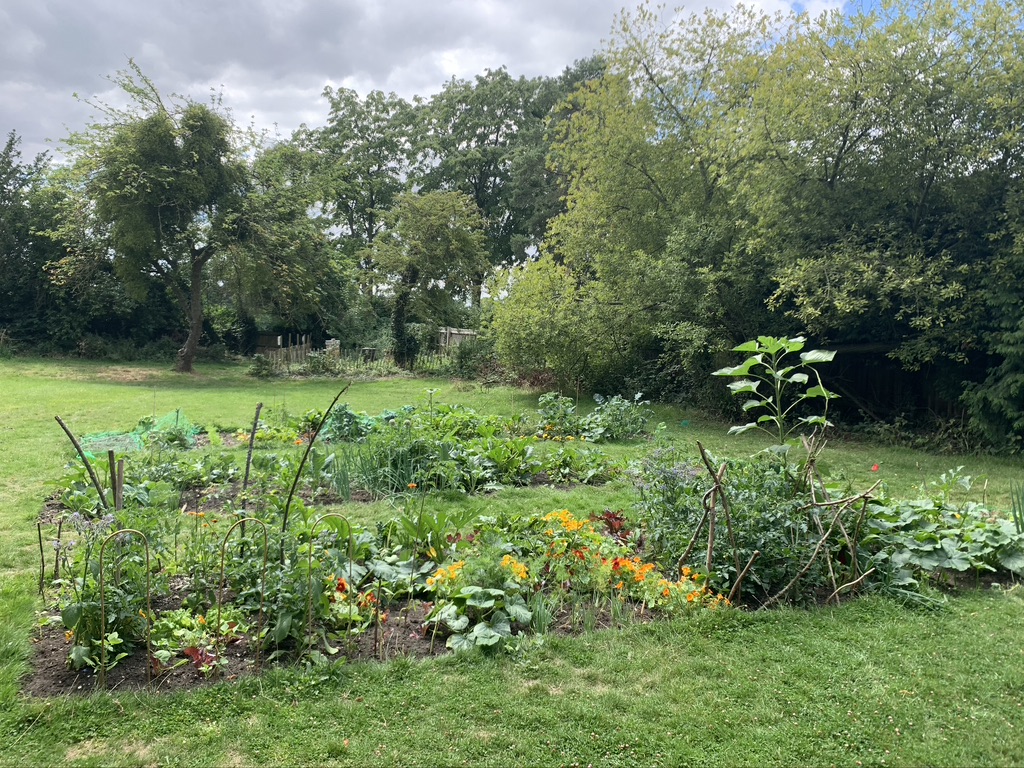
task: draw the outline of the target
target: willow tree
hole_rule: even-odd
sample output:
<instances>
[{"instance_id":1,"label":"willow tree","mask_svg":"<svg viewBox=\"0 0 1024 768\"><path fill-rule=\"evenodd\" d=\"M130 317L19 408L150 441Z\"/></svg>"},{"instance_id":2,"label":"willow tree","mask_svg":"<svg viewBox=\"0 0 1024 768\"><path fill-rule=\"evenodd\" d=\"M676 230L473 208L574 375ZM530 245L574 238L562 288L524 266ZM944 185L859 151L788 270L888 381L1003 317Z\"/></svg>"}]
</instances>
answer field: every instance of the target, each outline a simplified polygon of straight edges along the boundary
<instances>
[{"instance_id":1,"label":"willow tree","mask_svg":"<svg viewBox=\"0 0 1024 768\"><path fill-rule=\"evenodd\" d=\"M100 105L107 119L68 139L68 150L75 166L70 176L72 189L57 233L69 250L90 250L101 258L112 258L115 270L128 287L142 293L155 279L163 283L181 310L187 334L177 356L176 371L191 372L203 330L203 285L208 265L236 235L247 171L232 145L234 127L230 120L213 107L186 100L165 101L133 62L113 79L132 100L124 111Z\"/></svg>"}]
</instances>

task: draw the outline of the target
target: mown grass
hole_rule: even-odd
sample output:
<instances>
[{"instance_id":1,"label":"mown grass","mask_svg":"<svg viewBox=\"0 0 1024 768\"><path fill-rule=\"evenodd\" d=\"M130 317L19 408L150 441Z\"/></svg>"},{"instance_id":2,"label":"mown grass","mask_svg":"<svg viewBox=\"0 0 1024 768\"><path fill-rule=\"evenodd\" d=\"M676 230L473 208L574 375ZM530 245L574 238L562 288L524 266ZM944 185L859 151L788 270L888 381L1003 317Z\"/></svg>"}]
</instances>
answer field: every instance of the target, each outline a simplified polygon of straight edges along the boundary
<instances>
[{"instance_id":1,"label":"mown grass","mask_svg":"<svg viewBox=\"0 0 1024 768\"><path fill-rule=\"evenodd\" d=\"M77 433L131 428L142 415L160 415L179 407L196 423L245 426L257 401L296 413L328 404L340 385L331 380L256 382L235 366L203 366L195 377L178 377L154 366L20 360L0 362L0 724L0 763L7 765L222 765L277 764L378 765L667 765L775 764L1018 765L1024 754L1024 598L1018 590L978 592L952 599L947 609L923 614L877 598L834 609L747 614L727 612L570 638L551 638L519 659L457 658L273 671L263 678L173 695L113 693L44 701L24 699L18 692L33 632L38 554L34 522L39 506L72 450L52 418L60 414ZM909 495L951 467L989 477L988 500L1003 505L1012 481L1022 476L1020 461L982 457L942 457L863 443L837 443L827 453L829 466L861 488L881 478L895 495ZM435 401L462 402L483 412L510 414L535 408L535 395L511 389L489 389L441 381L401 379L353 385L343 399L368 412L426 401L425 388L437 389ZM427 505L456 504L487 512L567 507L578 513L628 507L634 496L625 478L603 488L517 489L480 497L430 497ZM697 438L718 455L749 454L763 447L764 440L726 438L723 426L678 409L658 408L670 435L692 448ZM391 503L346 506L352 517L369 523L394 512ZM624 459L639 449L615 446L609 452Z\"/></svg>"}]
</instances>

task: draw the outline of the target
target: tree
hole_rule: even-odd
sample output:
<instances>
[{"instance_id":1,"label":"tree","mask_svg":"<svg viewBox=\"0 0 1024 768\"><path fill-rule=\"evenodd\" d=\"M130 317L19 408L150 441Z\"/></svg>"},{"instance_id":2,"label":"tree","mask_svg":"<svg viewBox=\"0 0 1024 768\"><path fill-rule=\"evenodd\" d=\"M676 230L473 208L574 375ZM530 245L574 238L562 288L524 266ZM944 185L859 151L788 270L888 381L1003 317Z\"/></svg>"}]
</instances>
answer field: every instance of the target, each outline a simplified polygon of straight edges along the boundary
<instances>
[{"instance_id":1,"label":"tree","mask_svg":"<svg viewBox=\"0 0 1024 768\"><path fill-rule=\"evenodd\" d=\"M406 188L415 163L415 147L418 133L418 118L411 104L393 94L373 90L361 99L354 90L327 87L323 94L330 106L328 121L322 128L299 130L294 141L308 160L309 181L315 189L316 201L332 237L344 253L358 259L367 291L372 293L376 278L371 260L373 242L384 226L383 213L392 207L397 196Z\"/></svg>"},{"instance_id":2,"label":"tree","mask_svg":"<svg viewBox=\"0 0 1024 768\"><path fill-rule=\"evenodd\" d=\"M83 246L81 237L102 237L112 250L114 268L131 289L144 290L149 279L161 280L176 301L185 319L188 334L177 356L176 371L191 372L203 330L203 287L207 267L237 235L237 224L246 185L246 168L233 147L234 129L229 119L209 106L185 100L166 103L149 79L130 61L130 68L113 79L133 100L128 110L104 109L108 119L69 139L69 153L75 162L76 199L65 206L57 234L70 249ZM92 223L82 228L81 220Z\"/></svg>"},{"instance_id":3,"label":"tree","mask_svg":"<svg viewBox=\"0 0 1024 768\"><path fill-rule=\"evenodd\" d=\"M522 263L539 248L548 219L562 209L562 190L559 177L545 166L550 142L547 132L549 120L557 116L565 97L580 83L597 75L602 67L600 60L586 60L569 69L560 78L513 78L505 68L490 70L470 81L453 79L422 108L424 124L422 142L425 171L422 178L423 189L460 191L472 199L484 217L488 260L475 279L474 300L478 305L487 270Z\"/></svg>"},{"instance_id":4,"label":"tree","mask_svg":"<svg viewBox=\"0 0 1024 768\"><path fill-rule=\"evenodd\" d=\"M544 373L555 376L560 386L567 387L589 377L589 361L598 355L600 340L588 320L586 311L587 303L583 291L568 269L546 255L537 260L512 269L498 292L501 298L494 302L490 327L496 341L497 352L504 366L521 378L530 379Z\"/></svg>"},{"instance_id":5,"label":"tree","mask_svg":"<svg viewBox=\"0 0 1024 768\"><path fill-rule=\"evenodd\" d=\"M412 317L427 321L442 317L445 309L454 303L467 301L476 278L485 263L484 223L473 201L461 193L436 191L423 194L407 193L400 195L385 217L386 230L374 242L373 253L382 273L388 276L387 286L393 296L392 328L395 360L400 366L411 369L417 353L417 343L406 328Z\"/></svg>"},{"instance_id":6,"label":"tree","mask_svg":"<svg viewBox=\"0 0 1024 768\"><path fill-rule=\"evenodd\" d=\"M234 237L225 246L226 258L212 261L212 276L224 303L242 324L271 330L282 325L325 333L345 314L357 282L352 273L352 258L330 242L320 223L310 216L309 211L317 203L317 190L309 184L302 150L293 142L282 142L260 151L251 165L249 187L240 207Z\"/></svg>"},{"instance_id":7,"label":"tree","mask_svg":"<svg viewBox=\"0 0 1024 768\"><path fill-rule=\"evenodd\" d=\"M0 152L0 272L3 276L0 286L0 329L24 330L33 326L46 290L46 279L43 267L50 256L45 242L33 233L33 228L39 225L39 211L32 206L32 201L43 180L47 157L41 154L32 163L22 163L19 149L20 137L12 130Z\"/></svg>"}]
</instances>

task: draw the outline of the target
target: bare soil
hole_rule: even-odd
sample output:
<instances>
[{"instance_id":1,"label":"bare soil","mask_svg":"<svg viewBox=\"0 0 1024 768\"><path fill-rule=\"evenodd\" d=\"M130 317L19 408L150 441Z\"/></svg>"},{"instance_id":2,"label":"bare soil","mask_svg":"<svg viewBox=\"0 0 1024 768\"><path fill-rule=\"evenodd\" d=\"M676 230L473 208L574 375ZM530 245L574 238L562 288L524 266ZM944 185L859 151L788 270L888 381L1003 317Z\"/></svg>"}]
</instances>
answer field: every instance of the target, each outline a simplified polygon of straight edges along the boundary
<instances>
[{"instance_id":1,"label":"bare soil","mask_svg":"<svg viewBox=\"0 0 1024 768\"><path fill-rule=\"evenodd\" d=\"M157 672L148 664L145 647L138 648L106 673L106 690L126 691L149 689L158 692L191 689L223 680L232 681L244 676L258 674L266 665L267 650L263 650L258 659L256 646L243 637L227 645L222 654L227 663L216 675L207 676L187 659L177 658L170 668ZM398 657L420 658L447 653L444 636L433 636L432 628L424 623L431 605L418 601L391 606L382 622L338 648L337 659L376 661L384 661ZM23 682L23 693L36 697L89 694L99 688L97 673L90 669L72 670L67 662L70 645L60 624L55 623L40 628L33 642L30 673ZM285 664L295 654L284 654L280 661Z\"/></svg>"}]
</instances>

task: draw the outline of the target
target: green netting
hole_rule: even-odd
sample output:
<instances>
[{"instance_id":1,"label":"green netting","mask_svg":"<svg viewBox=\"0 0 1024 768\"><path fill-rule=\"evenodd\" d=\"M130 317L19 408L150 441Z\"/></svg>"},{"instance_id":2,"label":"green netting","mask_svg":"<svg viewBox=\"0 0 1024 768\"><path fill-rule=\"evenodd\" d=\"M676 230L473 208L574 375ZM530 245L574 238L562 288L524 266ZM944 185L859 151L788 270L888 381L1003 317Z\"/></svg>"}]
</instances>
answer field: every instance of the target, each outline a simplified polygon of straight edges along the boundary
<instances>
[{"instance_id":1,"label":"green netting","mask_svg":"<svg viewBox=\"0 0 1024 768\"><path fill-rule=\"evenodd\" d=\"M157 420L152 417L144 417L131 432L111 432L95 433L84 436L80 441L84 450L94 453L100 453L113 450L122 454L139 450L149 444L157 444L169 447L189 448L195 446L195 438L201 428L193 423L178 409Z\"/></svg>"}]
</instances>

